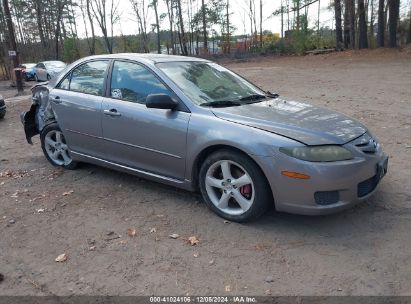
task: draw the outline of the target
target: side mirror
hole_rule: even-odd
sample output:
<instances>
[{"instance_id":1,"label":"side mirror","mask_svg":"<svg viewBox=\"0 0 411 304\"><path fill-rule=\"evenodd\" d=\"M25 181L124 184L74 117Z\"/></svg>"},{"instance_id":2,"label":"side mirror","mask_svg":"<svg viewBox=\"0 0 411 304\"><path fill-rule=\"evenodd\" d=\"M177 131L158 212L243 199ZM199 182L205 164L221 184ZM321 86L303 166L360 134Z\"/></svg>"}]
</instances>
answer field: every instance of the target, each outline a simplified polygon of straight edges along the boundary
<instances>
[{"instance_id":1,"label":"side mirror","mask_svg":"<svg viewBox=\"0 0 411 304\"><path fill-rule=\"evenodd\" d=\"M168 109L173 110L178 106L178 102L172 99L169 95L165 94L149 94L146 99L146 103L145 103L147 108Z\"/></svg>"}]
</instances>

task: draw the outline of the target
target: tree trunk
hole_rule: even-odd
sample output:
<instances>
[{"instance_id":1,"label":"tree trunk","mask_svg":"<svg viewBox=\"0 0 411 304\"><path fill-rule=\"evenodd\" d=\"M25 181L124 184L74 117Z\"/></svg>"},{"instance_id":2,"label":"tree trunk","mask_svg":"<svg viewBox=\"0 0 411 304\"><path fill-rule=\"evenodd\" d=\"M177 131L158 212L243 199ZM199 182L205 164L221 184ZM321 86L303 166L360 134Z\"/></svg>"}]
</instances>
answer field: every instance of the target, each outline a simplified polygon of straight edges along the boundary
<instances>
[{"instance_id":1,"label":"tree trunk","mask_svg":"<svg viewBox=\"0 0 411 304\"><path fill-rule=\"evenodd\" d=\"M188 52L186 42L186 37L184 27L184 23L183 19L182 14L181 0L177 0L177 8L179 17L179 21L181 36L181 43L183 48L182 51L183 55L187 56L188 54Z\"/></svg>"},{"instance_id":2,"label":"tree trunk","mask_svg":"<svg viewBox=\"0 0 411 304\"><path fill-rule=\"evenodd\" d=\"M227 53L229 54L231 49L230 36L230 28L229 11L229 0L227 0L226 7L226 14L227 32Z\"/></svg>"},{"instance_id":3,"label":"tree trunk","mask_svg":"<svg viewBox=\"0 0 411 304\"><path fill-rule=\"evenodd\" d=\"M397 31L399 15L399 8L400 0L389 0L389 45L392 49L393 48L397 47Z\"/></svg>"},{"instance_id":4,"label":"tree trunk","mask_svg":"<svg viewBox=\"0 0 411 304\"><path fill-rule=\"evenodd\" d=\"M407 37L407 44L410 44L411 42L411 11L410 13L409 27Z\"/></svg>"},{"instance_id":5,"label":"tree trunk","mask_svg":"<svg viewBox=\"0 0 411 304\"><path fill-rule=\"evenodd\" d=\"M90 23L91 33L91 40L89 52L90 55L94 55L95 53L95 32L94 27L93 20L90 9L90 0L86 0L86 6L88 18Z\"/></svg>"},{"instance_id":6,"label":"tree trunk","mask_svg":"<svg viewBox=\"0 0 411 304\"><path fill-rule=\"evenodd\" d=\"M206 15L206 9L205 5L204 0L202 0L202 16L203 30L203 34L204 52L207 53L208 53L207 35Z\"/></svg>"},{"instance_id":7,"label":"tree trunk","mask_svg":"<svg viewBox=\"0 0 411 304\"><path fill-rule=\"evenodd\" d=\"M355 5L355 0L350 0L350 4L349 8L350 12L350 36L351 48L354 49L356 45L356 24Z\"/></svg>"},{"instance_id":8,"label":"tree trunk","mask_svg":"<svg viewBox=\"0 0 411 304\"><path fill-rule=\"evenodd\" d=\"M166 2L168 13L169 22L170 30L170 36L171 42L172 54L174 55L176 54L175 47L174 35L173 22L174 17L173 12L171 5L170 0L166 0Z\"/></svg>"},{"instance_id":9,"label":"tree trunk","mask_svg":"<svg viewBox=\"0 0 411 304\"><path fill-rule=\"evenodd\" d=\"M368 48L367 28L367 22L365 12L364 0L358 0L358 4L359 24L359 49Z\"/></svg>"},{"instance_id":10,"label":"tree trunk","mask_svg":"<svg viewBox=\"0 0 411 304\"><path fill-rule=\"evenodd\" d=\"M384 43L385 37L384 38L385 30L385 21L384 14L385 0L379 0L378 16L378 20L377 39L378 47L384 47Z\"/></svg>"},{"instance_id":11,"label":"tree trunk","mask_svg":"<svg viewBox=\"0 0 411 304\"><path fill-rule=\"evenodd\" d=\"M342 27L341 12L341 0L335 0L334 4L335 6L335 12L336 32L336 45L337 49L341 49L343 45Z\"/></svg>"},{"instance_id":12,"label":"tree trunk","mask_svg":"<svg viewBox=\"0 0 411 304\"><path fill-rule=\"evenodd\" d=\"M281 13L280 11L281 15L281 33L280 37L283 38L284 36L284 11L283 0L281 0Z\"/></svg>"},{"instance_id":13,"label":"tree trunk","mask_svg":"<svg viewBox=\"0 0 411 304\"><path fill-rule=\"evenodd\" d=\"M158 13L157 8L157 0L153 0L153 5L155 13L156 22L157 38L157 50L158 54L161 54L160 34L160 29Z\"/></svg>"},{"instance_id":14,"label":"tree trunk","mask_svg":"<svg viewBox=\"0 0 411 304\"><path fill-rule=\"evenodd\" d=\"M262 11L263 7L262 0L260 0L260 51L262 50L263 44L263 38L262 21L263 21L262 18L262 14L263 16Z\"/></svg>"},{"instance_id":15,"label":"tree trunk","mask_svg":"<svg viewBox=\"0 0 411 304\"><path fill-rule=\"evenodd\" d=\"M8 0L3 0L3 3L4 13L6 21L10 46L12 50L16 52L16 56L13 56L13 63L15 69L19 66L19 57L14 29L13 26L12 18L10 12ZM23 87L22 76L21 71L16 71L15 76L16 74L16 84L18 92L19 93L23 92L24 88Z\"/></svg>"},{"instance_id":16,"label":"tree trunk","mask_svg":"<svg viewBox=\"0 0 411 304\"><path fill-rule=\"evenodd\" d=\"M42 20L42 9L41 0L36 0L35 3L36 16L38 31L39 29L39 34L42 47L42 55L43 59L46 59L46 54L47 46L44 34Z\"/></svg>"}]
</instances>

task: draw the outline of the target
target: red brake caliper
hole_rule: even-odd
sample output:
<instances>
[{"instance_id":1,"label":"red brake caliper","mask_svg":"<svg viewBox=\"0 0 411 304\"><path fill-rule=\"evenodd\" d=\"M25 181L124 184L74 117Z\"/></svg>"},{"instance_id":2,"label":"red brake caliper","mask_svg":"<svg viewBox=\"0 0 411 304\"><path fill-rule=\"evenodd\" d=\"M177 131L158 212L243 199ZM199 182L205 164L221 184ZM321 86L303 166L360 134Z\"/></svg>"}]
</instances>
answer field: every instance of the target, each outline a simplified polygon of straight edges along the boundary
<instances>
[{"instance_id":1,"label":"red brake caliper","mask_svg":"<svg viewBox=\"0 0 411 304\"><path fill-rule=\"evenodd\" d=\"M249 199L250 198L252 193L252 189L250 184L246 184L248 185L241 186L239 190L241 194L245 197Z\"/></svg>"}]
</instances>

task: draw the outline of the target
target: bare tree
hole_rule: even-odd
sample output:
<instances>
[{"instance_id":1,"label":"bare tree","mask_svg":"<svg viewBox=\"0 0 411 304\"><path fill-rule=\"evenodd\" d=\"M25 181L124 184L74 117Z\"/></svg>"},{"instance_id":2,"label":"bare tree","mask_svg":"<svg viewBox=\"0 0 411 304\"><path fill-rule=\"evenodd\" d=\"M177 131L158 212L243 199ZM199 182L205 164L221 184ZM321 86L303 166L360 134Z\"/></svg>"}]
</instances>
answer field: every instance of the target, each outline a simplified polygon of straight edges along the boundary
<instances>
[{"instance_id":1,"label":"bare tree","mask_svg":"<svg viewBox=\"0 0 411 304\"><path fill-rule=\"evenodd\" d=\"M95 53L95 40L96 42L95 36L95 32L92 15L91 12L91 6L90 1L92 0L86 0L86 5L87 15L89 20L91 31L91 36L92 34L90 46L89 52L90 50L90 55L94 55Z\"/></svg>"},{"instance_id":2,"label":"bare tree","mask_svg":"<svg viewBox=\"0 0 411 304\"><path fill-rule=\"evenodd\" d=\"M177 11L179 22L179 34L181 49L183 55L188 55L187 45L185 29L184 28L184 23L182 11L181 0L176 0L177 7Z\"/></svg>"},{"instance_id":3,"label":"bare tree","mask_svg":"<svg viewBox=\"0 0 411 304\"><path fill-rule=\"evenodd\" d=\"M155 14L155 18L156 22L155 25L157 33L157 51L159 55L161 52L160 34L160 28L158 12L157 8L158 6L158 1L156 0L152 0L152 2L150 6L153 7Z\"/></svg>"},{"instance_id":4,"label":"bare tree","mask_svg":"<svg viewBox=\"0 0 411 304\"><path fill-rule=\"evenodd\" d=\"M107 13L108 5L106 0L90 0L91 8L93 15L99 26L102 32L104 41L106 45L108 51L111 55L113 52L113 30L114 24L118 21L119 17L117 12L118 6L114 4L114 0L110 0L110 11ZM107 15L109 15L110 25L108 24L107 19ZM111 32L111 37L110 39L108 33L109 29Z\"/></svg>"},{"instance_id":5,"label":"bare tree","mask_svg":"<svg viewBox=\"0 0 411 304\"><path fill-rule=\"evenodd\" d=\"M9 42L12 49L12 50L16 52L16 54L13 58L13 63L15 69L19 66L19 57L16 40L15 33L13 26L12 17L11 17L9 5L8 0L3 0L3 5L5 20L7 25ZM22 77L21 72L16 70L16 81L17 89L19 93L23 92L24 88L23 89Z\"/></svg>"},{"instance_id":6,"label":"bare tree","mask_svg":"<svg viewBox=\"0 0 411 304\"><path fill-rule=\"evenodd\" d=\"M172 50L172 54L176 54L175 48L174 29L173 23L174 17L173 9L172 5L172 0L166 0L168 18L169 20L170 34L171 46Z\"/></svg>"},{"instance_id":7,"label":"bare tree","mask_svg":"<svg viewBox=\"0 0 411 304\"><path fill-rule=\"evenodd\" d=\"M150 52L149 51L148 45L147 24L147 20L146 7L145 0L130 0L131 3L135 14L137 18L138 27L141 39L143 50L146 53Z\"/></svg>"}]
</instances>

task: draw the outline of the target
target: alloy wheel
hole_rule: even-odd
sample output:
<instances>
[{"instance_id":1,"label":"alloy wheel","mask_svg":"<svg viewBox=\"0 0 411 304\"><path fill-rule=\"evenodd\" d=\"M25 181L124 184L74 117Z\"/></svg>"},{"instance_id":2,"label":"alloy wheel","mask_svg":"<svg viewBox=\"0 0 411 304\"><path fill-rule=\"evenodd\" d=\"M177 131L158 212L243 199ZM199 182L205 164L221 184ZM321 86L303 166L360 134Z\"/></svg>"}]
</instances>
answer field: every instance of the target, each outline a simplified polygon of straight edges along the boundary
<instances>
[{"instance_id":1,"label":"alloy wheel","mask_svg":"<svg viewBox=\"0 0 411 304\"><path fill-rule=\"evenodd\" d=\"M218 209L227 214L234 215L240 215L249 210L253 203L255 198L255 190L253 181L249 173L239 164L231 160L220 160L211 165L207 171L205 179L205 186L207 194L211 201Z\"/></svg>"},{"instance_id":2,"label":"alloy wheel","mask_svg":"<svg viewBox=\"0 0 411 304\"><path fill-rule=\"evenodd\" d=\"M68 151L68 147L65 140L64 136L62 132L57 130L52 130L46 134L44 142L44 146L47 154L49 157L56 165L65 166L69 165L72 161Z\"/></svg>"}]
</instances>

